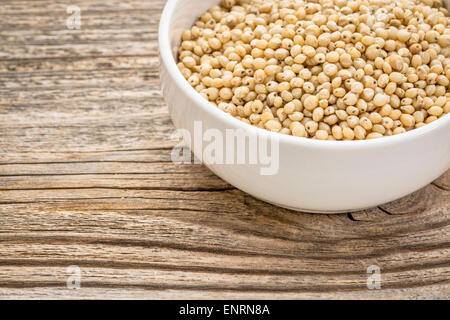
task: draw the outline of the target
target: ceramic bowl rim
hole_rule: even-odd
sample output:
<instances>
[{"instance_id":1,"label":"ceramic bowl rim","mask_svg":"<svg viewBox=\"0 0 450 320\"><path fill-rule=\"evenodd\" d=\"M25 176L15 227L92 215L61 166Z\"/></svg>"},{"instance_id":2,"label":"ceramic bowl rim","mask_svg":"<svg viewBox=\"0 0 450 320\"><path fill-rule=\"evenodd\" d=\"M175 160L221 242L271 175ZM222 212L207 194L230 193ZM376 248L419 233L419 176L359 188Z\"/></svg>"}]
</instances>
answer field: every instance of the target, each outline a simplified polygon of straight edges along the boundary
<instances>
[{"instance_id":1,"label":"ceramic bowl rim","mask_svg":"<svg viewBox=\"0 0 450 320\"><path fill-rule=\"evenodd\" d=\"M278 133L259 128L241 121L215 107L202 97L187 81L179 70L175 59L172 53L170 34L170 26L173 15L180 0L168 0L161 16L158 34L158 38L161 61L172 79L179 89L191 99L203 112L207 113L218 121L224 122L227 128L242 129L246 131L261 135L275 135L279 142L285 144L331 150L337 149L342 150L348 150L365 149L377 147L387 147L411 141L418 137L430 134L442 127L446 126L450 126L450 113L422 127L397 135L375 139L363 140L341 141L319 140L308 138L302 138Z\"/></svg>"}]
</instances>

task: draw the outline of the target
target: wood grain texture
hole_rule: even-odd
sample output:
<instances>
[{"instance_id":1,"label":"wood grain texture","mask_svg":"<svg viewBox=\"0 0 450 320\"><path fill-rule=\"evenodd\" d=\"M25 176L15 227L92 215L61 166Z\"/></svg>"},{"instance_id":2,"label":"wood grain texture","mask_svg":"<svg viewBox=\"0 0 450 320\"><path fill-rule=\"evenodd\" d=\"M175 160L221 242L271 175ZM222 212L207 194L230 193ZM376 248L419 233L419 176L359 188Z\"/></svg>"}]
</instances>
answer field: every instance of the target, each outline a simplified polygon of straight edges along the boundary
<instances>
[{"instance_id":1,"label":"wood grain texture","mask_svg":"<svg viewBox=\"0 0 450 320\"><path fill-rule=\"evenodd\" d=\"M365 211L336 215L315 215L281 209L257 200L225 183L201 165L175 165L170 161L172 124L159 90L157 44L157 25L165 0L95 1L3 0L0 5L0 299L25 298L69 299L73 298L214 299L291 298L345 299L393 298L450 299L450 171L430 185L405 198ZM66 9L71 3L81 7L82 30L68 30ZM81 267L81 289L72 291L66 288L67 268L70 264ZM372 265L381 267L381 290L369 290L366 285L367 268Z\"/></svg>"}]
</instances>

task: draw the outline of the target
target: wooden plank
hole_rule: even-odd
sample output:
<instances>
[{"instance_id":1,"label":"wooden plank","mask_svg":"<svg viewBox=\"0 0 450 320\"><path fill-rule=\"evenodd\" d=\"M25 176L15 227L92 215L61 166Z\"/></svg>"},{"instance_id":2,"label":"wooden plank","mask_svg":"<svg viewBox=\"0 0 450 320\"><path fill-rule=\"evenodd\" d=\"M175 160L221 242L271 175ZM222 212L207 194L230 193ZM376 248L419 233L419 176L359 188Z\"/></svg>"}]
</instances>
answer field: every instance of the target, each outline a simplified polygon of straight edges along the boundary
<instances>
[{"instance_id":1,"label":"wooden plank","mask_svg":"<svg viewBox=\"0 0 450 320\"><path fill-rule=\"evenodd\" d=\"M335 215L319 215L296 212L266 204L234 188L200 165L176 165L171 162L171 151L176 142L169 139L174 130L159 88L157 31L160 13L166 1L79 0L83 22L81 30L68 30L65 25L67 15L64 11L73 1L23 0L5 0L0 9L0 299L23 298L138 298L171 299L190 298L241 299L258 298L321 299L450 298L450 172L445 174L430 185L405 198L369 210ZM81 290L66 289L67 268L70 264L79 266L82 273ZM377 265L381 271L381 290L369 290L366 285L368 266Z\"/></svg>"},{"instance_id":2,"label":"wooden plank","mask_svg":"<svg viewBox=\"0 0 450 320\"><path fill-rule=\"evenodd\" d=\"M128 299L186 299L187 295L190 299L226 299L230 300L237 299L274 299L274 297L281 299L386 299L400 297L407 299L429 299L435 292L448 292L448 284L437 284L433 285L420 287L420 291L416 288L388 289L366 291L314 292L252 292L251 295L247 292L241 292L221 290L216 291L212 290L207 291L203 290L190 290L188 296L186 290L180 289L174 290L133 288L128 290L113 288L89 288L82 287L78 290L74 290L68 289L62 286L53 287L25 288L9 288L5 290L0 288L0 299L16 299L24 296L31 297L38 299L97 299L100 297L106 299L123 299L125 295ZM448 294L444 294L441 298L448 298Z\"/></svg>"},{"instance_id":3,"label":"wooden plank","mask_svg":"<svg viewBox=\"0 0 450 320\"><path fill-rule=\"evenodd\" d=\"M450 170L449 170L433 182L433 184L439 188L444 189L442 190L450 191Z\"/></svg>"}]
</instances>

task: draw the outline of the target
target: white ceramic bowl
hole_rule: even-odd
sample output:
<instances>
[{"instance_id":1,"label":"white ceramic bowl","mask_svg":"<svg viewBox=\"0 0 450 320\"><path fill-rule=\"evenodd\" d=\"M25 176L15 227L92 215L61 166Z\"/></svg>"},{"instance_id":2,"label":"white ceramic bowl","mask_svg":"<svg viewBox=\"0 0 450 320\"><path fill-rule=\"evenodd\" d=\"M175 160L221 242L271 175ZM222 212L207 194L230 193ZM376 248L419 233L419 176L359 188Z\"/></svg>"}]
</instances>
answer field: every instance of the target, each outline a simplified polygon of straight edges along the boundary
<instances>
[{"instance_id":1,"label":"white ceramic bowl","mask_svg":"<svg viewBox=\"0 0 450 320\"><path fill-rule=\"evenodd\" d=\"M243 129L249 131L251 135L262 134L276 135L279 139L279 172L274 175L261 175L258 165L206 165L217 175L234 186L255 197L273 204L291 209L311 212L332 213L351 211L372 207L400 198L425 186L449 169L450 165L450 114L424 127L399 135L372 140L354 141L321 141L284 135L270 132L245 124L215 107L204 99L189 85L176 66L176 56L182 30L191 27L198 16L212 6L220 2L217 0L169 0L161 17L159 35L161 79L163 94L167 102L174 125L178 128L185 128L193 135L194 121L198 120L202 121L203 129L215 128L223 132L227 129Z\"/></svg>"}]
</instances>

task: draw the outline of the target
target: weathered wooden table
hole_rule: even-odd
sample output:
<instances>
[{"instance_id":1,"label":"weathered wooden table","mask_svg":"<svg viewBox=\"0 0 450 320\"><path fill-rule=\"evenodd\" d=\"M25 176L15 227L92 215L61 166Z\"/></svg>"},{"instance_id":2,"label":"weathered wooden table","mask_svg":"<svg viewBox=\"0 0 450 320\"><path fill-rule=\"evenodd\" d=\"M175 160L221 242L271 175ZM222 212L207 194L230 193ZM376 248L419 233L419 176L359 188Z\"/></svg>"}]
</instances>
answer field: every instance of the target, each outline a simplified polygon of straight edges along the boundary
<instances>
[{"instance_id":1,"label":"weathered wooden table","mask_svg":"<svg viewBox=\"0 0 450 320\"><path fill-rule=\"evenodd\" d=\"M337 298L450 298L450 172L412 196L363 212L335 215L313 215L284 210L259 201L235 189L215 176L202 165L174 165L169 158L174 143L169 138L174 129L159 90L157 28L164 0L94 0L49 1L2 0L0 4L0 298ZM67 29L68 5L77 5L81 10L81 30ZM381 289L367 289L368 269L372 265L380 267ZM69 266L79 266L81 289L71 289L77 275Z\"/></svg>"}]
</instances>

